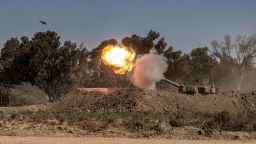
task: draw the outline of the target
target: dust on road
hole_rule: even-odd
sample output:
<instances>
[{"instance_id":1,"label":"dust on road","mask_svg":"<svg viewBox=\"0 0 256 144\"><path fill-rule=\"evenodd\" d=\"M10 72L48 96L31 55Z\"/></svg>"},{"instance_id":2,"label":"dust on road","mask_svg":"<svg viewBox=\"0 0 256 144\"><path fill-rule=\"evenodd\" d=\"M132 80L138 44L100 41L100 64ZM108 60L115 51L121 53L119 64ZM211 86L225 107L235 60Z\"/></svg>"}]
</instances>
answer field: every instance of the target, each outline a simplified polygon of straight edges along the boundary
<instances>
[{"instance_id":1,"label":"dust on road","mask_svg":"<svg viewBox=\"0 0 256 144\"><path fill-rule=\"evenodd\" d=\"M6 136L0 136L0 144L83 144L87 143L94 144L255 144L256 142L256 141L237 141L207 140L178 140L158 139L141 139L121 138L98 138L78 137L26 137Z\"/></svg>"}]
</instances>

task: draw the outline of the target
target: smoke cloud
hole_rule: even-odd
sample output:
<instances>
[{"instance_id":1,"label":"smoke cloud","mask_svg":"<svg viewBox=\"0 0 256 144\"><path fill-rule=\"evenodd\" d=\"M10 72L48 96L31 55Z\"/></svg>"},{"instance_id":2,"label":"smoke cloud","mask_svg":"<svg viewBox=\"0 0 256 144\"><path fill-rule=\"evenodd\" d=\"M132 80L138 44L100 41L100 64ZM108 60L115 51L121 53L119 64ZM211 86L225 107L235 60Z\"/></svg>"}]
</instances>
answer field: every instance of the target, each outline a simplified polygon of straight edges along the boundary
<instances>
[{"instance_id":1,"label":"smoke cloud","mask_svg":"<svg viewBox=\"0 0 256 144\"><path fill-rule=\"evenodd\" d=\"M148 89L152 90L156 88L156 82L158 82L162 79L164 78L164 74L168 68L167 59L162 55L157 54L156 50L155 49L151 49L149 53L138 57L135 63L135 67L132 76L134 85L140 88Z\"/></svg>"}]
</instances>

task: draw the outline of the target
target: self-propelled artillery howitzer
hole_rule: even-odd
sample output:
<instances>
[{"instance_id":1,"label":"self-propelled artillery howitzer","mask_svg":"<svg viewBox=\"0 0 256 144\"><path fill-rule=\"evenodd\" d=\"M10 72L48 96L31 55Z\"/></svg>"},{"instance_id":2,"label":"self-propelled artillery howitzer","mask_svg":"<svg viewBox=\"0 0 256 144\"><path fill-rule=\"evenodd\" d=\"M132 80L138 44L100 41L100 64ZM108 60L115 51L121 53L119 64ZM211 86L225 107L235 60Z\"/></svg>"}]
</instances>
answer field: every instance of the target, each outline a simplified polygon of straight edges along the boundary
<instances>
[{"instance_id":1,"label":"self-propelled artillery howitzer","mask_svg":"<svg viewBox=\"0 0 256 144\"><path fill-rule=\"evenodd\" d=\"M201 86L197 85L199 86L185 86L185 85L174 82L165 78L164 80L163 78L163 80L172 85L178 88L178 91L182 93L196 95L198 94L203 95L214 94L218 92L216 90L213 84L209 89L208 86L205 85Z\"/></svg>"}]
</instances>

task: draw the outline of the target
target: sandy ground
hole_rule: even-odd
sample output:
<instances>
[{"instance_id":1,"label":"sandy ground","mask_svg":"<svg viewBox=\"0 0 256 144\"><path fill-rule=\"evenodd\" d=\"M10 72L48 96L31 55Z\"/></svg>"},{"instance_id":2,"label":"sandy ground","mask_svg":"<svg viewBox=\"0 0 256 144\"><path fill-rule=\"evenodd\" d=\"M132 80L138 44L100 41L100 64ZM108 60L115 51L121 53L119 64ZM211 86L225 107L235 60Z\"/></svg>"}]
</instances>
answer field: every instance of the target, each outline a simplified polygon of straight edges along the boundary
<instances>
[{"instance_id":1,"label":"sandy ground","mask_svg":"<svg viewBox=\"0 0 256 144\"><path fill-rule=\"evenodd\" d=\"M212 140L177 140L157 139L140 139L120 138L96 138L76 137L25 137L5 136L0 136L0 144L83 144L87 143L94 144L255 144L256 142L256 141L232 141Z\"/></svg>"}]
</instances>

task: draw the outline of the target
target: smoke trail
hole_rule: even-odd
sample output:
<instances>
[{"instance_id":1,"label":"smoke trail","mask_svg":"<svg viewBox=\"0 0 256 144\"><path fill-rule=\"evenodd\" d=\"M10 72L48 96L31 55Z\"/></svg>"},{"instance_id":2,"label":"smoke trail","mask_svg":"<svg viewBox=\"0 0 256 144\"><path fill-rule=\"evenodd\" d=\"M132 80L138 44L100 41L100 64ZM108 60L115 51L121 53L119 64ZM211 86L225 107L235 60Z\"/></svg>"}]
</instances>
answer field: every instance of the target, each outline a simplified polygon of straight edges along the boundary
<instances>
[{"instance_id":1,"label":"smoke trail","mask_svg":"<svg viewBox=\"0 0 256 144\"><path fill-rule=\"evenodd\" d=\"M156 88L156 82L158 82L162 79L164 78L164 73L167 69L168 67L167 60L164 56L157 54L156 50L155 49L151 49L149 53L141 56L137 58L136 63L135 61L135 66L132 77L133 79L133 84L138 87L140 88L151 89L151 90Z\"/></svg>"}]
</instances>

